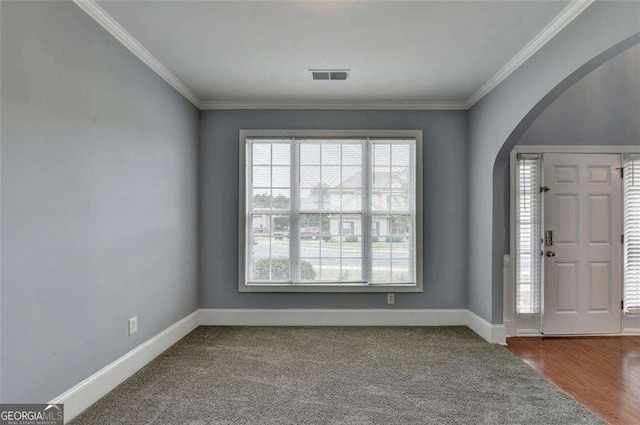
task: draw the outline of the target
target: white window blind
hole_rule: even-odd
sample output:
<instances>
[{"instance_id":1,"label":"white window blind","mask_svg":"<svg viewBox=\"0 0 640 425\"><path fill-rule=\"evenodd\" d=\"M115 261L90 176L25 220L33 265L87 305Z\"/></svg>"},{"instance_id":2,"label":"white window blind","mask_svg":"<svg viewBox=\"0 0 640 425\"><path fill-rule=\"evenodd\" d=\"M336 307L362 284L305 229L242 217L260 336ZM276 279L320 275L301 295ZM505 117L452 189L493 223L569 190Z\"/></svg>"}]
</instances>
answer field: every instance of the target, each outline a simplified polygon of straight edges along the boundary
<instances>
[{"instance_id":1,"label":"white window blind","mask_svg":"<svg viewBox=\"0 0 640 425\"><path fill-rule=\"evenodd\" d=\"M416 285L416 140L408 138L332 138L252 137L246 139L246 194L245 285L307 286L312 285Z\"/></svg>"},{"instance_id":2,"label":"white window blind","mask_svg":"<svg viewBox=\"0 0 640 425\"><path fill-rule=\"evenodd\" d=\"M517 185L516 260L516 314L538 314L540 310L540 268L541 264L540 229L540 211L541 207L540 184L540 160L538 155L524 154L519 154L517 165Z\"/></svg>"},{"instance_id":3,"label":"white window blind","mask_svg":"<svg viewBox=\"0 0 640 425\"><path fill-rule=\"evenodd\" d=\"M640 155L627 155L624 161L624 306L625 312L633 314L640 314Z\"/></svg>"}]
</instances>

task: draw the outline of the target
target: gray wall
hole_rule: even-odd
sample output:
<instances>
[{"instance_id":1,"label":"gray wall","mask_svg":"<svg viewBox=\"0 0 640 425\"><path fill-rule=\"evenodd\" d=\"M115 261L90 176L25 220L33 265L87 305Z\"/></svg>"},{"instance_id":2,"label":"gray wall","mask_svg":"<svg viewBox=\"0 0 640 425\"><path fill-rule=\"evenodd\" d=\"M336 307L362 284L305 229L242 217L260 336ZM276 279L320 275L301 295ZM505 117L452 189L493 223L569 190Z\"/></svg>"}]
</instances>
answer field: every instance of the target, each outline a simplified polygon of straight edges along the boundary
<instances>
[{"instance_id":1,"label":"gray wall","mask_svg":"<svg viewBox=\"0 0 640 425\"><path fill-rule=\"evenodd\" d=\"M467 201L467 179L465 167L467 147L466 113L462 111L206 111L201 113L200 179L201 223L201 306L207 308L387 308L385 294L238 293L238 153L240 129L413 129L424 131L424 294L397 294L395 308L466 308L466 268L465 261Z\"/></svg>"},{"instance_id":2,"label":"gray wall","mask_svg":"<svg viewBox=\"0 0 640 425\"><path fill-rule=\"evenodd\" d=\"M640 145L640 45L634 45L598 67L576 83L554 101L532 124L517 143L519 145L608 145L613 146ZM503 199L504 223L509 223L510 205L510 182L508 157L496 162L495 168L505 168L502 178L504 182ZM510 229L507 224L503 250L505 254L510 252Z\"/></svg>"},{"instance_id":3,"label":"gray wall","mask_svg":"<svg viewBox=\"0 0 640 425\"><path fill-rule=\"evenodd\" d=\"M185 316L197 309L197 175L196 171L198 111L72 2L1 2L1 7L1 83L2 87L1 178L1 324L2 341L1 362L3 402L44 402L53 398ZM127 334L127 318L138 315L140 331L130 338Z\"/></svg>"},{"instance_id":4,"label":"gray wall","mask_svg":"<svg viewBox=\"0 0 640 425\"><path fill-rule=\"evenodd\" d=\"M498 157L505 158L533 121L561 94L577 81L604 62L637 42L639 26L640 2L609 2L601 1L593 4L469 111L469 184L468 305L469 309L492 323L502 323L502 258L505 226L503 206L504 181L505 169L494 166Z\"/></svg>"},{"instance_id":5,"label":"gray wall","mask_svg":"<svg viewBox=\"0 0 640 425\"><path fill-rule=\"evenodd\" d=\"M536 119L518 142L519 145L640 145L640 44L621 53L600 66L579 81L565 92Z\"/></svg>"}]
</instances>

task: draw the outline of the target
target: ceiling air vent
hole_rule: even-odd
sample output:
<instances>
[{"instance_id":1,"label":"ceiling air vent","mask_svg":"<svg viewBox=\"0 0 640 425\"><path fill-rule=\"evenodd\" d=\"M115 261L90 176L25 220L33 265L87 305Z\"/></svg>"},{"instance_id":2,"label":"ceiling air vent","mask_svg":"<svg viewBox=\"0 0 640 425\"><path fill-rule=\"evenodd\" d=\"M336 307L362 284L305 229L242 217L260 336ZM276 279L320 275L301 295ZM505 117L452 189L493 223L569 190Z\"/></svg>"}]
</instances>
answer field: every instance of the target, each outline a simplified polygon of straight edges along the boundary
<instances>
[{"instance_id":1,"label":"ceiling air vent","mask_svg":"<svg viewBox=\"0 0 640 425\"><path fill-rule=\"evenodd\" d=\"M327 70L323 70L311 69L309 71L311 75L313 80L347 80L350 74L350 70L341 69Z\"/></svg>"}]
</instances>

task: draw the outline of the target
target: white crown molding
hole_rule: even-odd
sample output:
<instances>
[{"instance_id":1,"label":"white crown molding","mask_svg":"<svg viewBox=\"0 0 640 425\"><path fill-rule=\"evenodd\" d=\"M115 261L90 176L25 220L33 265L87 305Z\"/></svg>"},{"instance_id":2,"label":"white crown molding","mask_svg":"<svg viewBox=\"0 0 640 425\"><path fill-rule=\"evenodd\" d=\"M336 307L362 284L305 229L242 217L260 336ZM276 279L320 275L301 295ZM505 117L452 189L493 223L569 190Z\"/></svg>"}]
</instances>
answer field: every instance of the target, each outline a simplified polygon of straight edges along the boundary
<instances>
[{"instance_id":1,"label":"white crown molding","mask_svg":"<svg viewBox=\"0 0 640 425\"><path fill-rule=\"evenodd\" d=\"M155 72L188 100L200 109L201 101L193 91L189 88L170 71L113 18L93 0L73 0L77 5L97 22L134 54Z\"/></svg>"},{"instance_id":2,"label":"white crown molding","mask_svg":"<svg viewBox=\"0 0 640 425\"><path fill-rule=\"evenodd\" d=\"M477 90L474 94L470 96L466 103L468 110L510 75L526 61L585 10L595 0L573 0L569 5L548 24L536 36L490 79Z\"/></svg>"},{"instance_id":3,"label":"white crown molding","mask_svg":"<svg viewBox=\"0 0 640 425\"><path fill-rule=\"evenodd\" d=\"M207 101L203 101L201 105L202 110L258 109L304 109L327 110L439 110L467 110L466 102L462 101L407 102L377 101L332 102L312 101Z\"/></svg>"},{"instance_id":4,"label":"white crown molding","mask_svg":"<svg viewBox=\"0 0 640 425\"><path fill-rule=\"evenodd\" d=\"M77 5L95 20L127 48L200 110L245 109L264 109L359 110L468 110L504 80L596 0L574 0L505 65L465 101L383 102L369 101L349 102L292 101L203 101L170 71L113 18L93 0L73 0Z\"/></svg>"},{"instance_id":5,"label":"white crown molding","mask_svg":"<svg viewBox=\"0 0 640 425\"><path fill-rule=\"evenodd\" d=\"M357 109L416 110L466 110L467 106L466 102L447 101L435 102L379 102L375 101L367 102L294 102L278 101L274 102L266 101L203 101L200 109L206 110L219 109Z\"/></svg>"}]
</instances>

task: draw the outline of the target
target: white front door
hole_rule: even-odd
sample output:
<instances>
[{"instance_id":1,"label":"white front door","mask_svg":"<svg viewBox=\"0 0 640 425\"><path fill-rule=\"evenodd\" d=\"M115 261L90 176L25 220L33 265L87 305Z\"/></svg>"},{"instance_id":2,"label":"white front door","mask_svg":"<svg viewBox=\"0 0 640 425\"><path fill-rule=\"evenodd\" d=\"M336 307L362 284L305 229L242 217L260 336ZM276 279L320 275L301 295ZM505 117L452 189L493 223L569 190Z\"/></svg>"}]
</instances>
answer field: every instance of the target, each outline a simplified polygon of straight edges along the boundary
<instances>
[{"instance_id":1,"label":"white front door","mask_svg":"<svg viewBox=\"0 0 640 425\"><path fill-rule=\"evenodd\" d=\"M622 202L621 197L620 156L613 154L544 154L543 159L543 186L549 189L544 194L544 273L542 333L549 334L617 333L621 331L622 233Z\"/></svg>"}]
</instances>

